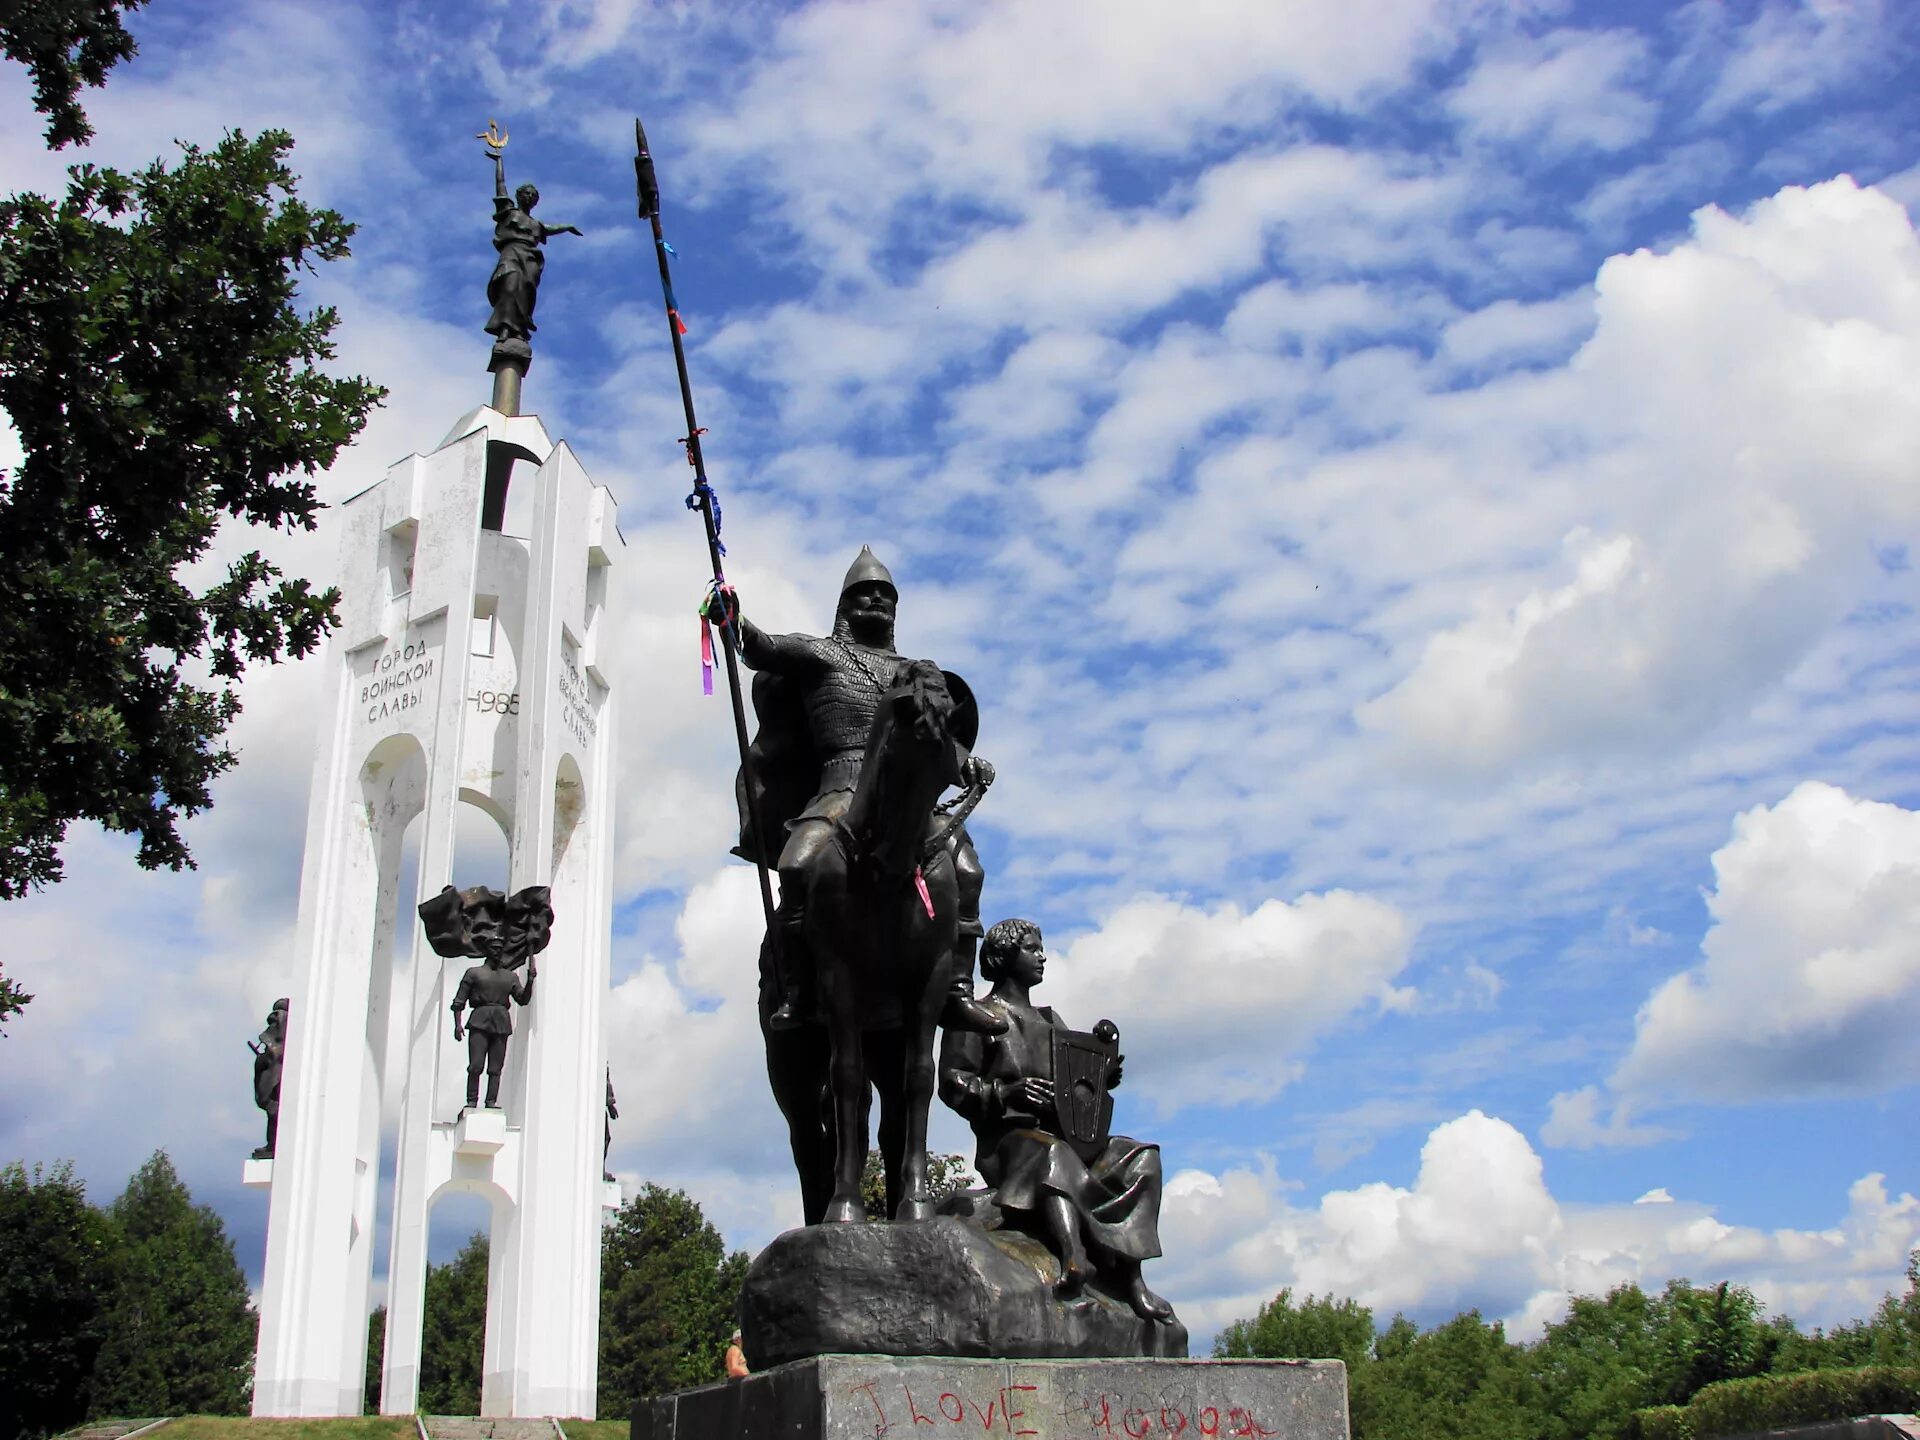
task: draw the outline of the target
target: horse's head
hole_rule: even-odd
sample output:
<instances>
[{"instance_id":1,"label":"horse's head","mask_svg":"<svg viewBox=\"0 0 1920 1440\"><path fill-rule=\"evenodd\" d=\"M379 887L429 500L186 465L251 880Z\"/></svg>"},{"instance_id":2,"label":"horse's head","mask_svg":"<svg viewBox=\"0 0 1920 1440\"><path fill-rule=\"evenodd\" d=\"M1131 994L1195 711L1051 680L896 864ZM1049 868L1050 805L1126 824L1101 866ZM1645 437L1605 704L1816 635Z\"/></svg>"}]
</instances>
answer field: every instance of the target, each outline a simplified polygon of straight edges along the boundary
<instances>
[{"instance_id":1,"label":"horse's head","mask_svg":"<svg viewBox=\"0 0 1920 1440\"><path fill-rule=\"evenodd\" d=\"M863 769L845 824L857 838L857 848L880 869L904 878L914 869L913 856L930 823L933 805L945 788L959 781L958 766L966 751L952 736L950 722L958 705L944 673L931 662L915 661L902 665L876 712Z\"/></svg>"},{"instance_id":2,"label":"horse's head","mask_svg":"<svg viewBox=\"0 0 1920 1440\"><path fill-rule=\"evenodd\" d=\"M944 746L948 736L948 724L956 704L948 685L945 673L931 662L918 660L907 663L887 697L887 706L892 710L896 726L904 728L918 744L931 749Z\"/></svg>"}]
</instances>

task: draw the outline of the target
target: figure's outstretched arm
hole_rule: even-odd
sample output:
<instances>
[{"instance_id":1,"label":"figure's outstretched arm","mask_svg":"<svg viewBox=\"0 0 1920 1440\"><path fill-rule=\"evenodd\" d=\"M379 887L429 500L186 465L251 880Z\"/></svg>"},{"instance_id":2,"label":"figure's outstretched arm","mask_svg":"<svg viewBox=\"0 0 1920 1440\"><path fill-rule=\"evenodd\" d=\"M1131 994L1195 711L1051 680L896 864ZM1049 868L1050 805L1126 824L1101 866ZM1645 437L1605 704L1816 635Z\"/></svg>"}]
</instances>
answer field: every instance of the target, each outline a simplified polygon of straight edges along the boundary
<instances>
[{"instance_id":1,"label":"figure's outstretched arm","mask_svg":"<svg viewBox=\"0 0 1920 1440\"><path fill-rule=\"evenodd\" d=\"M555 225L549 225L542 223L543 238L559 234L567 233L582 237L584 233L579 227L571 224Z\"/></svg>"},{"instance_id":2,"label":"figure's outstretched arm","mask_svg":"<svg viewBox=\"0 0 1920 1440\"><path fill-rule=\"evenodd\" d=\"M819 668L821 663L815 649L817 642L811 637L794 634L767 634L743 615L737 615L741 656L750 668L784 674L803 674Z\"/></svg>"},{"instance_id":3,"label":"figure's outstretched arm","mask_svg":"<svg viewBox=\"0 0 1920 1440\"><path fill-rule=\"evenodd\" d=\"M503 155L497 151L489 150L489 154L494 166L496 182L496 201L509 199L504 177Z\"/></svg>"}]
</instances>

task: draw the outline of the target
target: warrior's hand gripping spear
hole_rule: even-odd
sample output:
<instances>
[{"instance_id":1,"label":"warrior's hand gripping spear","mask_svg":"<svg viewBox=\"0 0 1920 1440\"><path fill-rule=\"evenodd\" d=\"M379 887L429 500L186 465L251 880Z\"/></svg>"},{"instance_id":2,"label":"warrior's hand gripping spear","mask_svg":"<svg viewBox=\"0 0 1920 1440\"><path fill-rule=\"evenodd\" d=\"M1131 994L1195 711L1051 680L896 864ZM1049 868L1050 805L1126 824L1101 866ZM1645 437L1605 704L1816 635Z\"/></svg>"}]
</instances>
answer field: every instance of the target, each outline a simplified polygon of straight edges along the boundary
<instances>
[{"instance_id":1,"label":"warrior's hand gripping spear","mask_svg":"<svg viewBox=\"0 0 1920 1440\"><path fill-rule=\"evenodd\" d=\"M682 441L695 476L694 490L686 504L702 515L713 576L713 596L721 603L716 606L740 762L750 797L754 792L738 657L738 632L723 569L716 503L707 477L682 337L686 330L679 315L670 272L671 249L665 240L660 215L659 185L643 127L635 117L636 152L635 167L639 216L651 226L687 429ZM777 945L779 933L774 923L774 907L758 806L750 803L746 806L750 841L755 853L762 907L770 942Z\"/></svg>"}]
</instances>

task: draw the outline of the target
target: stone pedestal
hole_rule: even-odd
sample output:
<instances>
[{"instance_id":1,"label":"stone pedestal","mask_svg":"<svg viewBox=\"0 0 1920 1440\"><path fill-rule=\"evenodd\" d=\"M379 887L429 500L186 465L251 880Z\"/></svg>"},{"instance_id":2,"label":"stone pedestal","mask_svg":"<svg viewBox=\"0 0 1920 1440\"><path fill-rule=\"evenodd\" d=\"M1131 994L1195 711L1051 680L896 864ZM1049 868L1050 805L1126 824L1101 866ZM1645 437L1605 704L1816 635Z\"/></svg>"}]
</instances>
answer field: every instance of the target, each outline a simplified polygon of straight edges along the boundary
<instances>
[{"instance_id":1,"label":"stone pedestal","mask_svg":"<svg viewBox=\"0 0 1920 1440\"><path fill-rule=\"evenodd\" d=\"M266 1190L271 1188L274 1164L273 1158L249 1158L244 1163L242 1184L246 1187Z\"/></svg>"},{"instance_id":2,"label":"stone pedestal","mask_svg":"<svg viewBox=\"0 0 1920 1440\"><path fill-rule=\"evenodd\" d=\"M505 1112L498 1109L470 1109L462 1112L452 1129L452 1148L458 1156L491 1157L506 1146L508 1134Z\"/></svg>"},{"instance_id":3,"label":"stone pedestal","mask_svg":"<svg viewBox=\"0 0 1920 1440\"><path fill-rule=\"evenodd\" d=\"M1189 1335L1179 1320L1145 1321L1121 1298L1095 1286L1067 1301L1057 1296L1058 1261L1039 1243L1014 1231L986 1230L951 1216L913 1223L820 1225L789 1231L778 1237L756 1257L741 1291L740 1312L744 1348L751 1364L762 1369L817 1355L843 1353L991 1358L1186 1356Z\"/></svg>"},{"instance_id":4,"label":"stone pedestal","mask_svg":"<svg viewBox=\"0 0 1920 1440\"><path fill-rule=\"evenodd\" d=\"M949 1358L830 1355L636 1404L630 1440L874 1440L878 1437L1029 1437L1046 1440L1349 1440L1345 1365L1331 1360L988 1360Z\"/></svg>"}]
</instances>

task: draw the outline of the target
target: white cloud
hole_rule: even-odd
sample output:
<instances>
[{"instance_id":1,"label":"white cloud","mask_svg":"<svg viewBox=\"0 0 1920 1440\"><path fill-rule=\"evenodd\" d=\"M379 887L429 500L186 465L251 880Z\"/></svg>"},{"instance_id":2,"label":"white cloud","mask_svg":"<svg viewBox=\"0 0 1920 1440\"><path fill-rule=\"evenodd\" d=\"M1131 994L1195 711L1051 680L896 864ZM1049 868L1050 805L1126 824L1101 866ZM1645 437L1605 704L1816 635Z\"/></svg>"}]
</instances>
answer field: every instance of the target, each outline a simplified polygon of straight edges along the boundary
<instances>
[{"instance_id":1,"label":"white cloud","mask_svg":"<svg viewBox=\"0 0 1920 1440\"><path fill-rule=\"evenodd\" d=\"M1920 245L1898 205L1843 178L1807 189L1788 188L1739 219L1708 208L1696 214L1693 239L1664 256L1641 252L1607 261L1597 281L1599 328L1573 361L1557 401L1579 406L1586 453L1571 464L1598 527L1568 535L1571 577L1538 584L1517 602L1483 590L1480 614L1430 637L1409 676L1356 714L1428 767L1479 773L1537 761L1672 748L1747 707L1794 664L1860 593L1868 541L1912 534L1920 503L1910 460L1920 438Z\"/></svg>"},{"instance_id":2,"label":"white cloud","mask_svg":"<svg viewBox=\"0 0 1920 1440\"><path fill-rule=\"evenodd\" d=\"M1658 104L1631 84L1646 64L1646 41L1632 32L1563 29L1493 49L1448 97L1448 106L1476 136L1496 141L1529 143L1557 153L1589 148L1612 152L1647 136L1658 116Z\"/></svg>"},{"instance_id":3,"label":"white cloud","mask_svg":"<svg viewBox=\"0 0 1920 1440\"><path fill-rule=\"evenodd\" d=\"M1574 1149L1647 1145L1673 1138L1678 1132L1658 1126L1633 1124L1628 1107L1616 1099L1604 1120L1601 1113L1609 1103L1598 1086L1589 1085L1578 1090L1556 1094L1550 1100L1548 1117L1540 1131L1540 1139L1549 1147Z\"/></svg>"},{"instance_id":4,"label":"white cloud","mask_svg":"<svg viewBox=\"0 0 1920 1440\"><path fill-rule=\"evenodd\" d=\"M1216 0L1181 7L1137 6L1118 24L1109 5L1077 0L1041 9L1008 3L917 8L870 4L820 5L786 18L764 60L698 125L699 165L748 170L790 197L782 218L832 246L819 257L826 267L860 266L884 241L887 220L901 204L966 196L1019 210L1052 177L1060 148L1125 145L1152 155L1173 155L1265 112L1290 92L1339 106L1404 81L1418 57L1450 45L1454 6L1423 0L1322 0L1275 10Z\"/></svg>"},{"instance_id":5,"label":"white cloud","mask_svg":"<svg viewBox=\"0 0 1920 1440\"><path fill-rule=\"evenodd\" d=\"M1096 931L1073 940L1050 971L1045 1000L1081 1029L1105 1015L1117 1021L1133 1075L1152 1075L1152 1099L1163 1116L1187 1105L1224 1105L1270 1098L1299 1073L1305 1052L1328 1030L1369 1009L1405 1008L1413 995L1392 983L1406 965L1414 927L1396 908L1367 896L1340 891L1303 896L1291 903L1270 899L1249 912L1230 904L1207 910L1160 897L1140 897L1118 907Z\"/></svg>"},{"instance_id":6,"label":"white cloud","mask_svg":"<svg viewBox=\"0 0 1920 1440\"><path fill-rule=\"evenodd\" d=\"M1202 1333L1251 1314L1281 1289L1356 1298L1380 1315L1403 1309L1429 1322L1472 1306L1508 1322L1510 1335L1526 1340L1562 1314L1572 1294L1601 1294L1622 1282L1657 1289L1674 1277L1747 1284L1765 1302L1807 1324L1826 1324L1863 1313L1898 1284L1907 1250L1920 1239L1920 1200L1908 1193L1891 1199L1881 1175L1869 1175L1851 1186L1846 1213L1834 1226L1815 1231L1737 1226L1718 1221L1711 1208L1653 1191L1630 1203L1563 1204L1549 1190L1539 1157L1512 1125L1476 1110L1437 1126L1428 1136L1411 1186L1376 1183L1327 1192L1314 1204L1301 1204L1271 1167L1181 1171L1168 1182L1162 1228L1167 1256L1150 1279L1175 1300L1191 1327Z\"/></svg>"},{"instance_id":7,"label":"white cloud","mask_svg":"<svg viewBox=\"0 0 1920 1440\"><path fill-rule=\"evenodd\" d=\"M1660 985L1640 1009L1634 1043L1610 1082L1622 1094L1728 1100L1882 1091L1920 1081L1920 1057L1912 1042L1920 1021L1920 813L1854 797L1833 786L1808 781L1773 807L1758 806L1736 818L1731 839L1712 856L1717 885L1706 897L1712 924L1702 944L1702 964Z\"/></svg>"},{"instance_id":8,"label":"white cloud","mask_svg":"<svg viewBox=\"0 0 1920 1440\"><path fill-rule=\"evenodd\" d=\"M1592 293L1584 289L1549 301L1526 302L1504 299L1450 321L1441 334L1442 353L1464 367L1479 368L1494 363L1512 363L1530 360L1562 360L1592 329L1594 316Z\"/></svg>"},{"instance_id":9,"label":"white cloud","mask_svg":"<svg viewBox=\"0 0 1920 1440\"><path fill-rule=\"evenodd\" d=\"M1701 110L1709 118L1746 106L1765 114L1802 103L1887 61L1886 6L1881 0L1766 0L1746 23L1730 22L1728 10L1707 0L1694 0L1685 19L1701 28L1698 46L1719 50L1716 78Z\"/></svg>"}]
</instances>

